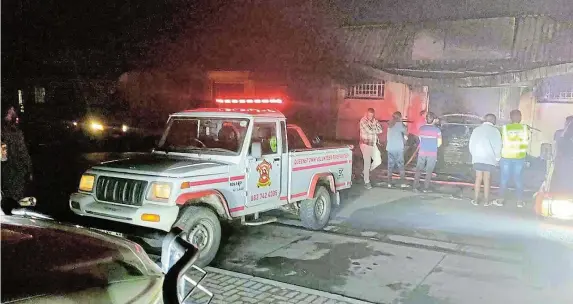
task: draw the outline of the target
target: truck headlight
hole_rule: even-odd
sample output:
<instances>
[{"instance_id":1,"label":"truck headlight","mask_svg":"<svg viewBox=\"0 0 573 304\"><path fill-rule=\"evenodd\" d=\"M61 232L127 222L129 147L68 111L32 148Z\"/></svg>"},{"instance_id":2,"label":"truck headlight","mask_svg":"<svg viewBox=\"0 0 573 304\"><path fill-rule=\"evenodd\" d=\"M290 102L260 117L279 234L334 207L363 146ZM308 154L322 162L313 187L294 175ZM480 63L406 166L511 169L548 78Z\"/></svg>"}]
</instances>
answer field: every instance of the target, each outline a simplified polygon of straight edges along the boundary
<instances>
[{"instance_id":1,"label":"truck headlight","mask_svg":"<svg viewBox=\"0 0 573 304\"><path fill-rule=\"evenodd\" d=\"M159 201L168 200L170 196L171 192L171 184L167 183L154 182L156 183L152 183L148 199L156 201Z\"/></svg>"},{"instance_id":2,"label":"truck headlight","mask_svg":"<svg viewBox=\"0 0 573 304\"><path fill-rule=\"evenodd\" d=\"M101 123L93 121L93 122L90 123L90 126L92 130L97 131L102 131L104 130L104 126Z\"/></svg>"},{"instance_id":3,"label":"truck headlight","mask_svg":"<svg viewBox=\"0 0 573 304\"><path fill-rule=\"evenodd\" d=\"M82 191L88 192L92 192L93 190L94 185L95 181L95 175L85 174L83 175L82 175L79 186L79 190Z\"/></svg>"},{"instance_id":4,"label":"truck headlight","mask_svg":"<svg viewBox=\"0 0 573 304\"><path fill-rule=\"evenodd\" d=\"M551 215L556 218L565 219L569 219L573 218L573 201L567 200L552 200L550 204L550 207Z\"/></svg>"}]
</instances>

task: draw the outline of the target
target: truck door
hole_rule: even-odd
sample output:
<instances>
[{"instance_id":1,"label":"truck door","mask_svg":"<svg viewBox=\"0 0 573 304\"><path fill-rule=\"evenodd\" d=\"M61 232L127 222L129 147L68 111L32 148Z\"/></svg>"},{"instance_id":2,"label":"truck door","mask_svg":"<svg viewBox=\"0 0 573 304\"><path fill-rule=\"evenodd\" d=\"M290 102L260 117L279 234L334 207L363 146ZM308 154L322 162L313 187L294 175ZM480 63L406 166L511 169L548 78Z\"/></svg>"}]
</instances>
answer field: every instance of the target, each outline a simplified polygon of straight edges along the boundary
<instances>
[{"instance_id":1,"label":"truck door","mask_svg":"<svg viewBox=\"0 0 573 304\"><path fill-rule=\"evenodd\" d=\"M257 141L261 143L262 151L262 158L256 159L249 154L247 161L248 170L247 177L247 206L257 205L265 203L275 203L280 202L282 163L281 165L282 151L282 141L279 132L279 122L275 120L256 119L253 126L252 141Z\"/></svg>"}]
</instances>

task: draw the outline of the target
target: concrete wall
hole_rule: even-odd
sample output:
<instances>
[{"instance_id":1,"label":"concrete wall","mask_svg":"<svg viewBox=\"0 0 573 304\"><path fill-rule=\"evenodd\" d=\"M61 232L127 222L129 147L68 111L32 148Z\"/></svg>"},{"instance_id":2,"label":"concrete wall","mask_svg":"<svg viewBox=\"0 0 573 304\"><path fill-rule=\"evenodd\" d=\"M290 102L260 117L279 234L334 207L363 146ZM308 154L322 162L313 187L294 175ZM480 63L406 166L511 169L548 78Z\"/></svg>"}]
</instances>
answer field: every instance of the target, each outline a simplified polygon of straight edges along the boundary
<instances>
[{"instance_id":1,"label":"concrete wall","mask_svg":"<svg viewBox=\"0 0 573 304\"><path fill-rule=\"evenodd\" d=\"M337 139L346 140L358 140L359 136L359 121L364 115L368 108L374 108L376 112L376 117L380 120L389 120L394 112L398 111L402 112L404 118L407 120L426 108L427 100L427 93L418 91L411 90L407 85L393 82L386 82L384 90L384 99L360 99L344 98L344 89L339 89L339 104L336 128L336 135Z\"/></svg>"},{"instance_id":2,"label":"concrete wall","mask_svg":"<svg viewBox=\"0 0 573 304\"><path fill-rule=\"evenodd\" d=\"M573 103L538 103L533 93L534 92L526 92L521 96L519 109L522 112L523 122L531 126L535 129L532 133L532 139L529 154L536 157L540 156L541 146L544 143L548 143L553 144L553 142L555 131L563 128L566 116L573 115Z\"/></svg>"}]
</instances>

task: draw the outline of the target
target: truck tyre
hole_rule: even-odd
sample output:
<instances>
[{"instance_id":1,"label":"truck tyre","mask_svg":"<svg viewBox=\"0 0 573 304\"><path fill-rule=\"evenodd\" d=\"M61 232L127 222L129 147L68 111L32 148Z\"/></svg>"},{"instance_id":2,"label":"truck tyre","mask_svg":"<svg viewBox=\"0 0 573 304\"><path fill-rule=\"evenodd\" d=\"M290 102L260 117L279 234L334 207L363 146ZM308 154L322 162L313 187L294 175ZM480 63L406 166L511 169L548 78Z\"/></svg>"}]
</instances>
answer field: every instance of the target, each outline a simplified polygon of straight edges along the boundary
<instances>
[{"instance_id":1,"label":"truck tyre","mask_svg":"<svg viewBox=\"0 0 573 304\"><path fill-rule=\"evenodd\" d=\"M218 218L212 210L206 207L200 206L189 206L185 208L184 213L180 219L181 223L178 226L182 227L184 239L194 245L199 249L199 256L195 264L200 267L204 267L210 264L215 257L218 251L221 239L221 226Z\"/></svg>"},{"instance_id":2,"label":"truck tyre","mask_svg":"<svg viewBox=\"0 0 573 304\"><path fill-rule=\"evenodd\" d=\"M332 208L331 195L329 191L323 186L318 186L313 199L309 199L303 200L300 206L300 219L305 228L313 230L321 230L328 224L330 217Z\"/></svg>"}]
</instances>

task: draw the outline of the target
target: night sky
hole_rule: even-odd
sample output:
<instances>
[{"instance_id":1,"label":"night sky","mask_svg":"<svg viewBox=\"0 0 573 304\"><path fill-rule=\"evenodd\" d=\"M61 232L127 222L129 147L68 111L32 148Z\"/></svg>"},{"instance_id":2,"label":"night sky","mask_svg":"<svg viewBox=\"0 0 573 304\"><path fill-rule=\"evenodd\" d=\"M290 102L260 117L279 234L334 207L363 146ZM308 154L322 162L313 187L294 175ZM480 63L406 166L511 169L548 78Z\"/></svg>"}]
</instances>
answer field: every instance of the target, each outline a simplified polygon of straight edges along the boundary
<instances>
[{"instance_id":1,"label":"night sky","mask_svg":"<svg viewBox=\"0 0 573 304\"><path fill-rule=\"evenodd\" d=\"M555 18L573 18L573 1L567 0L542 1L538 0L380 0L262 0L240 1L203 0L134 1L54 0L32 1L28 0L2 1L2 82L24 77L65 73L78 73L84 75L104 74L115 78L124 71L148 67L174 68L186 65L204 68L246 68L279 70L287 68L302 72L322 72L336 60L335 46L330 36L321 31L324 27L345 24L391 22L414 22L426 20L505 16L532 13L552 14ZM309 62L324 62L323 69L319 65L307 68ZM304 3L313 3L312 11ZM321 47L328 51L318 51Z\"/></svg>"}]
</instances>

